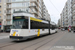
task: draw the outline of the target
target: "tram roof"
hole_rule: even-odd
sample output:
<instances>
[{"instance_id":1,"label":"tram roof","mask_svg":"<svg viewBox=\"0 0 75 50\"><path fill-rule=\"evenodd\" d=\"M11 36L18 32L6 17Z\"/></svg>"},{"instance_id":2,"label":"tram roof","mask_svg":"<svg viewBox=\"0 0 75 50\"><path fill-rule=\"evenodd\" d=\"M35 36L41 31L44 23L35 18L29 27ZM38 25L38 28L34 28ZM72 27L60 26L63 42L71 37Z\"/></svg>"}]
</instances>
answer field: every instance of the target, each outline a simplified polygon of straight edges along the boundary
<instances>
[{"instance_id":1,"label":"tram roof","mask_svg":"<svg viewBox=\"0 0 75 50\"><path fill-rule=\"evenodd\" d=\"M55 23L51 21L50 24L55 25L57 25Z\"/></svg>"},{"instance_id":2,"label":"tram roof","mask_svg":"<svg viewBox=\"0 0 75 50\"><path fill-rule=\"evenodd\" d=\"M36 18L30 13L24 13L20 12L22 13L14 13L13 16L22 16L31 17ZM50 24L55 25L57 25L55 23L51 21ZM43 20L44 24L45 23L48 22ZM41 19L37 20L40 21L40 20Z\"/></svg>"},{"instance_id":3,"label":"tram roof","mask_svg":"<svg viewBox=\"0 0 75 50\"><path fill-rule=\"evenodd\" d=\"M30 13L14 13L13 16L24 16L36 18Z\"/></svg>"},{"instance_id":4,"label":"tram roof","mask_svg":"<svg viewBox=\"0 0 75 50\"><path fill-rule=\"evenodd\" d=\"M47 23L49 22L47 21L35 18L32 14L28 13L14 13L13 16L23 16L30 17L30 19L35 21Z\"/></svg>"}]
</instances>

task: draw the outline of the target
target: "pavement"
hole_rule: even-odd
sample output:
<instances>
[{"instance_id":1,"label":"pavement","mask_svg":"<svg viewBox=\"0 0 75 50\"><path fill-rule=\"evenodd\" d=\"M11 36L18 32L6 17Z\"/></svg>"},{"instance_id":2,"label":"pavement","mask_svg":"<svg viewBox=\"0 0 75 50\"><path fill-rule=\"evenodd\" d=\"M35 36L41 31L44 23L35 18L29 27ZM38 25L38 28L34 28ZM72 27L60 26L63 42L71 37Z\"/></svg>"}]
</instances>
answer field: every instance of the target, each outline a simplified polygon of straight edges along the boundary
<instances>
[{"instance_id":1,"label":"pavement","mask_svg":"<svg viewBox=\"0 0 75 50\"><path fill-rule=\"evenodd\" d=\"M3 39L8 38L10 33L2 32L4 33L0 33L0 39Z\"/></svg>"}]
</instances>

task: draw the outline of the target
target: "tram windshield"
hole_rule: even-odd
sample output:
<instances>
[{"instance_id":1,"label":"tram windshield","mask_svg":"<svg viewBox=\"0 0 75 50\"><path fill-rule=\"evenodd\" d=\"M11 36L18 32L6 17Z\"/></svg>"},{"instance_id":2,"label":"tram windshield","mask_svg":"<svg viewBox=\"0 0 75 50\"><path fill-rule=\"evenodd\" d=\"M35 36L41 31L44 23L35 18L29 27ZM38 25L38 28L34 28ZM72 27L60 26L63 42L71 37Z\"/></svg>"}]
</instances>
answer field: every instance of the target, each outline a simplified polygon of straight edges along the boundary
<instances>
[{"instance_id":1,"label":"tram windshield","mask_svg":"<svg viewBox=\"0 0 75 50\"><path fill-rule=\"evenodd\" d=\"M24 20L14 20L13 23L13 28L20 29L22 28Z\"/></svg>"},{"instance_id":2,"label":"tram windshield","mask_svg":"<svg viewBox=\"0 0 75 50\"><path fill-rule=\"evenodd\" d=\"M27 24L28 26L28 21L24 19L18 19L20 20L15 20L14 19L12 28L17 29L24 29L28 28Z\"/></svg>"}]
</instances>

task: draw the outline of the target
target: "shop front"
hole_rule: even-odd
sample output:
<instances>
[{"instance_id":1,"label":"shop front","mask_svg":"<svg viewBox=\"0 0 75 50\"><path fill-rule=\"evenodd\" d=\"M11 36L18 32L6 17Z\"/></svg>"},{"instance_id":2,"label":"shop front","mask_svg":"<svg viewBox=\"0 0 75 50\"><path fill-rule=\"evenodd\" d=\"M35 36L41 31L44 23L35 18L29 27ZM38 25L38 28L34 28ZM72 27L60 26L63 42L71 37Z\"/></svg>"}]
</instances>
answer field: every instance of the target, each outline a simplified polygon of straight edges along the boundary
<instances>
[{"instance_id":1,"label":"shop front","mask_svg":"<svg viewBox=\"0 0 75 50\"><path fill-rule=\"evenodd\" d=\"M4 32L10 32L11 28L12 25L8 25L4 26Z\"/></svg>"}]
</instances>

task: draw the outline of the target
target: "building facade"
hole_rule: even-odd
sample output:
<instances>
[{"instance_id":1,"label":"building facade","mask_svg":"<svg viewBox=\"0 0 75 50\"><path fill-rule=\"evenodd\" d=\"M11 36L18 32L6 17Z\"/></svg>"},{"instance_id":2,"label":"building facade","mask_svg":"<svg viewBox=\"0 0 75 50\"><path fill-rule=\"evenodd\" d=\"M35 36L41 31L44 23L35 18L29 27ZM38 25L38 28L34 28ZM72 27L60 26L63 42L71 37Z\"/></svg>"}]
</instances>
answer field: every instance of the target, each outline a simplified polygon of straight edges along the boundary
<instances>
[{"instance_id":1,"label":"building facade","mask_svg":"<svg viewBox=\"0 0 75 50\"><path fill-rule=\"evenodd\" d=\"M74 7L75 3L74 4L75 1L73 0L67 0L67 1L63 9L61 15L60 13L62 24L61 22L62 26L63 27L67 28L71 26L71 27L75 26L74 23L74 19L73 21L74 17L74 13L75 15L74 11Z\"/></svg>"},{"instance_id":2,"label":"building facade","mask_svg":"<svg viewBox=\"0 0 75 50\"><path fill-rule=\"evenodd\" d=\"M1 1L3 2L1 3L0 6L2 3L3 9L2 7L3 11L2 9L3 12L1 13L3 13L1 18L0 21L1 22L2 20L2 25L1 29L5 30L11 28L12 24L12 17L14 16L13 13L16 12L22 11L26 13L30 13L36 17L37 18L43 19L51 21L50 16L44 4L43 0L0 0ZM45 11L46 12L43 11L44 9ZM4 8L4 6L5 6L5 7Z\"/></svg>"},{"instance_id":3,"label":"building facade","mask_svg":"<svg viewBox=\"0 0 75 50\"><path fill-rule=\"evenodd\" d=\"M0 0L0 29L3 29L3 27L5 23L4 20L5 22L6 14L6 1L4 0Z\"/></svg>"},{"instance_id":4,"label":"building facade","mask_svg":"<svg viewBox=\"0 0 75 50\"><path fill-rule=\"evenodd\" d=\"M72 25L74 29L75 27L75 0L72 0Z\"/></svg>"},{"instance_id":5,"label":"building facade","mask_svg":"<svg viewBox=\"0 0 75 50\"><path fill-rule=\"evenodd\" d=\"M59 19L58 22L58 27L61 27L61 19Z\"/></svg>"},{"instance_id":6,"label":"building facade","mask_svg":"<svg viewBox=\"0 0 75 50\"><path fill-rule=\"evenodd\" d=\"M1 0L0 1L0 29L1 29L3 17L2 19L2 12L1 14L2 7Z\"/></svg>"},{"instance_id":7,"label":"building facade","mask_svg":"<svg viewBox=\"0 0 75 50\"><path fill-rule=\"evenodd\" d=\"M44 19L50 21L51 21L50 14L49 14L47 9L43 1L43 7L42 5L43 9L42 8L43 12L42 10L43 13L42 14Z\"/></svg>"}]
</instances>

